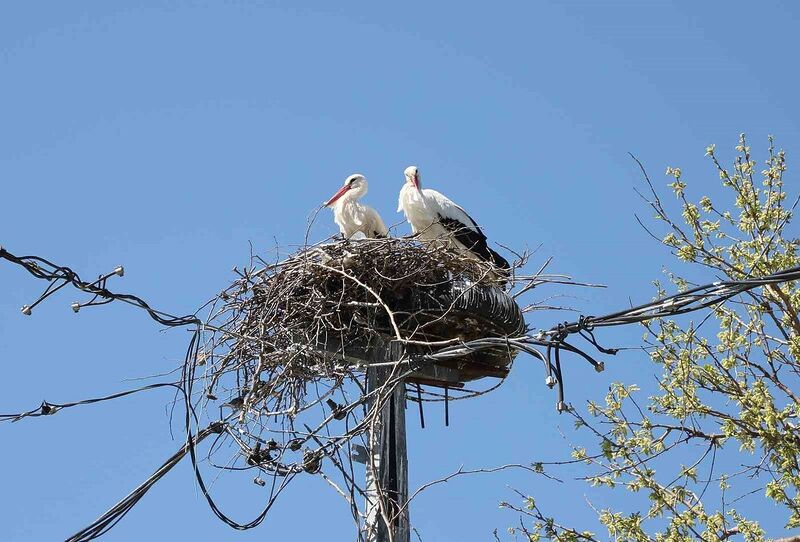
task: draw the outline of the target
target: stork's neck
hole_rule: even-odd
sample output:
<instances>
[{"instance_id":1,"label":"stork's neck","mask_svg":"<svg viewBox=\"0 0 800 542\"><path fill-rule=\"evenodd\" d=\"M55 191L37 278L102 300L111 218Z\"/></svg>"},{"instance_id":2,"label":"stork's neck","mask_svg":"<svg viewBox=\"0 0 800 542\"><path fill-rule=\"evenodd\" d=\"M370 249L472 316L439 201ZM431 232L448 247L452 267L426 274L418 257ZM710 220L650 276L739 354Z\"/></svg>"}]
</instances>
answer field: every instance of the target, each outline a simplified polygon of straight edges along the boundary
<instances>
[{"instance_id":1,"label":"stork's neck","mask_svg":"<svg viewBox=\"0 0 800 542\"><path fill-rule=\"evenodd\" d=\"M409 182L402 187L401 193L401 199L402 199L408 202L417 202L425 204L425 196L424 191L420 188L418 189L413 183Z\"/></svg>"},{"instance_id":2,"label":"stork's neck","mask_svg":"<svg viewBox=\"0 0 800 542\"><path fill-rule=\"evenodd\" d=\"M360 190L350 190L338 200L334 203L334 211L337 216L351 216L359 211L358 210L362 205L358 201L363 194Z\"/></svg>"},{"instance_id":3,"label":"stork's neck","mask_svg":"<svg viewBox=\"0 0 800 542\"><path fill-rule=\"evenodd\" d=\"M347 191L336 203L342 205L355 202L366 194L366 186L359 186L359 187Z\"/></svg>"}]
</instances>

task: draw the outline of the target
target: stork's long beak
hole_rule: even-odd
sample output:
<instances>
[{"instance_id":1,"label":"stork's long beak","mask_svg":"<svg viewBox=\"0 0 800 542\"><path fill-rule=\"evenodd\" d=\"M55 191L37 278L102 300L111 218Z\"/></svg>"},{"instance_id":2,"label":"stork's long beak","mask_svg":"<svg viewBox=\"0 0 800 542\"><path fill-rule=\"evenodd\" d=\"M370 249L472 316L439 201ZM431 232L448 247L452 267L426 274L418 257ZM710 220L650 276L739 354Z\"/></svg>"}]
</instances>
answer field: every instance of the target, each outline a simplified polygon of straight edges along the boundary
<instances>
[{"instance_id":1,"label":"stork's long beak","mask_svg":"<svg viewBox=\"0 0 800 542\"><path fill-rule=\"evenodd\" d=\"M332 205L340 198L350 189L350 185L343 185L325 204L326 207L330 207Z\"/></svg>"},{"instance_id":2,"label":"stork's long beak","mask_svg":"<svg viewBox=\"0 0 800 542\"><path fill-rule=\"evenodd\" d=\"M418 191L420 188L418 176L419 175L415 173L413 179L413 184Z\"/></svg>"}]
</instances>

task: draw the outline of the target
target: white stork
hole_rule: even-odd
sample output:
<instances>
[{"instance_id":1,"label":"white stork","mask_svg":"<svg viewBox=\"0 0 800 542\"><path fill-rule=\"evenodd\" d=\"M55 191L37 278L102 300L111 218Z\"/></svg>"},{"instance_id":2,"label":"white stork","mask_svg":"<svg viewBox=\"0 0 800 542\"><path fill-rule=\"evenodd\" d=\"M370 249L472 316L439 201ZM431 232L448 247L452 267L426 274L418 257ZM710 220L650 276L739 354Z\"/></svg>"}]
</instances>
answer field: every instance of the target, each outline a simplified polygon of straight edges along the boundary
<instances>
[{"instance_id":1,"label":"white stork","mask_svg":"<svg viewBox=\"0 0 800 542\"><path fill-rule=\"evenodd\" d=\"M506 270L510 268L508 261L488 246L486 236L474 220L458 205L437 191L420 187L420 174L417 166L410 166L404 170L405 183L399 194L398 212L403 212L407 220L411 225L413 233L422 239L434 240L439 239L450 239L459 246L481 259L490 262L500 269Z\"/></svg>"},{"instance_id":2,"label":"white stork","mask_svg":"<svg viewBox=\"0 0 800 542\"><path fill-rule=\"evenodd\" d=\"M324 205L332 208L335 222L339 227L341 234L347 239L364 237L368 238L385 237L389 234L379 214L373 209L358 202L361 197L367 193L367 180L362 174L353 174L346 179L343 185Z\"/></svg>"}]
</instances>

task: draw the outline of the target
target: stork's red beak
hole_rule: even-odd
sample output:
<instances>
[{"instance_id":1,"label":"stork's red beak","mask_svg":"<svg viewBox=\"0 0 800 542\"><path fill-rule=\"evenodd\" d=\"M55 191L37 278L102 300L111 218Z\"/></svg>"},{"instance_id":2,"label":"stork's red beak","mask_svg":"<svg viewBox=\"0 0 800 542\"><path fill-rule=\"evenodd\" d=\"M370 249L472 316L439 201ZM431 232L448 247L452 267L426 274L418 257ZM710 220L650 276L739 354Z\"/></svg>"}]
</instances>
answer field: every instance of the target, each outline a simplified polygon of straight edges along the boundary
<instances>
[{"instance_id":1,"label":"stork's red beak","mask_svg":"<svg viewBox=\"0 0 800 542\"><path fill-rule=\"evenodd\" d=\"M413 179L413 183L416 189L417 188L419 191L420 186L419 184L418 173L415 173Z\"/></svg>"},{"instance_id":2,"label":"stork's red beak","mask_svg":"<svg viewBox=\"0 0 800 542\"><path fill-rule=\"evenodd\" d=\"M343 185L325 204L326 207L330 207L332 205L340 198L350 189L350 185Z\"/></svg>"}]
</instances>

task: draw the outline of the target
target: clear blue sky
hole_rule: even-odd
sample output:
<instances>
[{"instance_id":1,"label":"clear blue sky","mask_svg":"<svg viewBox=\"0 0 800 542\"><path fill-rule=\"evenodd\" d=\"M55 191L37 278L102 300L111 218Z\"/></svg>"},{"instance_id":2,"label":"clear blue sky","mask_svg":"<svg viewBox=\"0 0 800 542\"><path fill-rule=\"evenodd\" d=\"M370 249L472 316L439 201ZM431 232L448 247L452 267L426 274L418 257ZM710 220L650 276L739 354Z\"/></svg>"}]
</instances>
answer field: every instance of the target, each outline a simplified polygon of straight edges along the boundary
<instances>
[{"instance_id":1,"label":"clear blue sky","mask_svg":"<svg viewBox=\"0 0 800 542\"><path fill-rule=\"evenodd\" d=\"M426 182L457 200L483 225L490 237L516 248L541 245L540 257L555 256L553 270L610 286L605 291L580 291L573 303L588 314L600 314L652 296L651 282L672 259L635 224L634 211L649 215L632 191L641 179L627 152L636 153L660 185L666 165L682 165L687 181L714 194L719 180L702 155L707 144L716 142L721 156L729 156L740 132L748 132L756 152L764 151L768 132L788 151L791 166L800 147L798 119L797 28L800 8L789 2L624 2L402 3L392 7L375 3L175 2L5 2L0 10L0 243L13 252L42 254L90 276L124 263L127 273L114 287L139 294L174 314L189 313L231 280L231 267L247 262L250 240L258 252L302 242L307 215L352 172L363 172L371 182L368 200L392 223L404 166L419 164ZM158 392L0 427L0 540L60 540L88 523L151 473L180 443L170 439L166 410L171 394ZM163 332L141 313L122 305L71 313L72 292L56 297L27 318L18 312L43 287L16 268L0 264L0 413L33 407L43 400L68 401L131 387L130 379L173 369L182 355L188 335L182 330ZM565 457L572 424L554 412L554 393L545 388L539 366L521 357L507 383L496 393L452 408L450 429L432 408L424 432L410 415L411 482L413 487L459 468ZM106 540L344 540L354 538L346 505L318 479L307 477L294 484L263 526L246 533L232 531L211 516L186 463L168 474ZM508 486L539 494L544 509L597 531L583 498L584 486L547 484L542 479L508 473L450 482L423 495L412 508L412 520L426 540L489 540L492 530L516 523L515 515L497 510L498 501L515 499ZM602 376L575 359L569 362L569 399L601 398L611 380L652 378L653 367L635 351L609 361ZM259 506L260 487L220 483L221 505L238 520L247 520ZM641 328L603 332L603 341L620 346L640 344ZM783 518L770 506L756 506L756 518L778 535ZM335 231L326 211L312 233L317 240ZM530 324L548 328L566 315L539 313Z\"/></svg>"}]
</instances>

